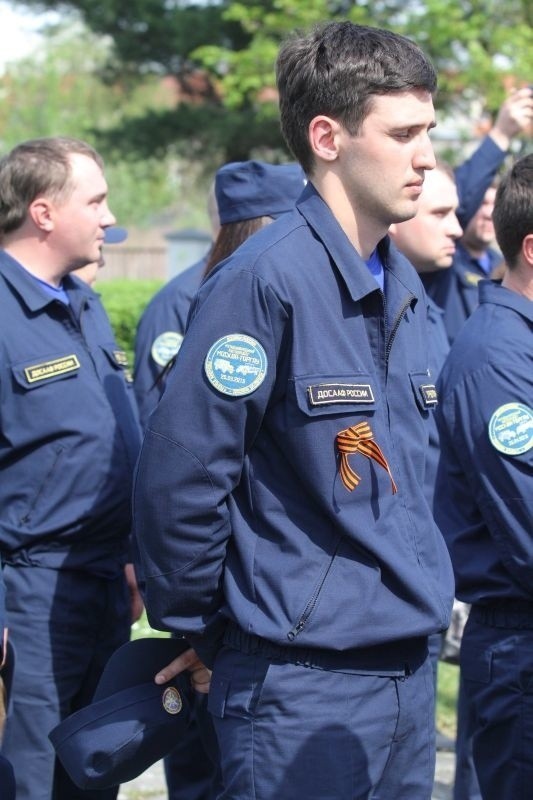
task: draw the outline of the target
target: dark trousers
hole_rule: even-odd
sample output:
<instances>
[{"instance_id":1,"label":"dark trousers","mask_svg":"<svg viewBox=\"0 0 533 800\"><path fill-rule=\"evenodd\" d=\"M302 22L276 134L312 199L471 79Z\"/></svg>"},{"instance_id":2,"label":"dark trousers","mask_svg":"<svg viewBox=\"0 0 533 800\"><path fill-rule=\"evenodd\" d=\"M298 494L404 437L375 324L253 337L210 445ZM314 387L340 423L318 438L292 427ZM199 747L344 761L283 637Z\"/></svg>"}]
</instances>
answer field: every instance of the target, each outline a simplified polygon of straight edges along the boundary
<instances>
[{"instance_id":1,"label":"dark trousers","mask_svg":"<svg viewBox=\"0 0 533 800\"><path fill-rule=\"evenodd\" d=\"M245 653L225 646L216 657L209 696L209 707L214 719L220 748L223 789L221 800L350 800L430 800L435 768L434 730L434 695L431 665L428 658L411 674L400 677L354 674L344 670L333 671L268 659L259 653Z\"/></svg>"},{"instance_id":2,"label":"dark trousers","mask_svg":"<svg viewBox=\"0 0 533 800\"><path fill-rule=\"evenodd\" d=\"M2 751L14 766L18 800L115 800L118 790L84 792L74 786L58 761L48 737L48 732L67 716L90 702L103 668L111 654L129 638L130 620L129 598L125 579L106 580L71 570L55 570L38 567L6 566L4 570L7 620L10 638L16 649L16 666Z\"/></svg>"},{"instance_id":3,"label":"dark trousers","mask_svg":"<svg viewBox=\"0 0 533 800\"><path fill-rule=\"evenodd\" d=\"M482 800L474 762L472 749L473 711L470 705L468 696L465 691L464 682L460 675L459 690L457 704L456 762L453 800Z\"/></svg>"},{"instance_id":4,"label":"dark trousers","mask_svg":"<svg viewBox=\"0 0 533 800\"><path fill-rule=\"evenodd\" d=\"M220 791L220 775L218 745L212 719L207 709L208 695L198 694L194 718L185 735L179 743L164 760L164 766L168 792L168 800L214 800Z\"/></svg>"},{"instance_id":5,"label":"dark trousers","mask_svg":"<svg viewBox=\"0 0 533 800\"><path fill-rule=\"evenodd\" d=\"M461 675L471 712L468 718L466 734L472 738L474 761L483 800L525 800L531 797L533 780L533 604L523 611L503 607L497 610L472 607L463 637L461 651Z\"/></svg>"}]
</instances>

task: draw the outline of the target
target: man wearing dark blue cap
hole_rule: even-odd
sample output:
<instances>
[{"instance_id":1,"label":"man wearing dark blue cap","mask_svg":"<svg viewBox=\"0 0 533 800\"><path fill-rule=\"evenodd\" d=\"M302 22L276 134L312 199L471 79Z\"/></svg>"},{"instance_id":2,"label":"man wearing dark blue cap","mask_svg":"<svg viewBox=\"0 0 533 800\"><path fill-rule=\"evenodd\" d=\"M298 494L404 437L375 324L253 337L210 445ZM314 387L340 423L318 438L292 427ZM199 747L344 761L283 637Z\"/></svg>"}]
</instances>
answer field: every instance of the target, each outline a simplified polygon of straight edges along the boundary
<instances>
[{"instance_id":1,"label":"man wearing dark blue cap","mask_svg":"<svg viewBox=\"0 0 533 800\"><path fill-rule=\"evenodd\" d=\"M22 142L0 161L0 278L2 299L0 381L2 392L0 420L0 541L6 589L6 618L17 661L2 751L14 765L18 800L68 800L94 795L80 794L57 760L47 734L62 719L90 701L103 668L111 653L129 638L131 619L142 611L129 554L131 482L141 436L131 383L127 376L125 354L118 349L106 315L96 293L70 273L85 264L99 261L106 230L116 221L107 204L107 186L100 157L89 145L78 140L57 137ZM97 797L116 798L116 788Z\"/></svg>"},{"instance_id":2,"label":"man wearing dark blue cap","mask_svg":"<svg viewBox=\"0 0 533 800\"><path fill-rule=\"evenodd\" d=\"M191 667L195 686L207 693L220 747L224 800L299 798L430 800L434 774L434 691L426 638L448 626L453 596L453 577L447 549L423 494L429 416L437 399L429 366L424 292L415 270L387 238L388 226L415 216L426 170L436 166L428 131L436 124L432 97L437 79L428 58L411 41L390 31L334 21L284 43L277 61L282 131L309 180L293 210L250 238L210 274L193 301L186 333L163 396L148 425L136 473L134 516L144 570L148 615L154 626L184 634L193 646L171 668Z\"/></svg>"},{"instance_id":3,"label":"man wearing dark blue cap","mask_svg":"<svg viewBox=\"0 0 533 800\"><path fill-rule=\"evenodd\" d=\"M145 310L138 326L135 345L135 363L134 384L143 427L147 424L149 415L162 395L166 381L168 363L177 353L183 337L190 305L202 279L218 261L225 257L243 241L274 218L292 209L304 186L304 174L298 164L273 165L253 160L226 164L217 171L214 183L213 200L208 206L215 240L210 252L202 260L174 278L157 293ZM186 736L181 736L175 749L164 761L169 800L207 800L214 795L217 784L212 758L206 757L203 742L193 719Z\"/></svg>"},{"instance_id":4,"label":"man wearing dark blue cap","mask_svg":"<svg viewBox=\"0 0 533 800\"><path fill-rule=\"evenodd\" d=\"M216 172L213 191L208 204L214 243L210 252L202 259L169 281L152 299L144 311L136 331L134 385L143 428L147 425L148 418L159 400L165 385L164 371L170 361L177 353L183 339L190 304L207 272L220 260L269 220L291 210L304 185L304 175L298 164L275 165L252 160L243 162L230 162Z\"/></svg>"}]
</instances>

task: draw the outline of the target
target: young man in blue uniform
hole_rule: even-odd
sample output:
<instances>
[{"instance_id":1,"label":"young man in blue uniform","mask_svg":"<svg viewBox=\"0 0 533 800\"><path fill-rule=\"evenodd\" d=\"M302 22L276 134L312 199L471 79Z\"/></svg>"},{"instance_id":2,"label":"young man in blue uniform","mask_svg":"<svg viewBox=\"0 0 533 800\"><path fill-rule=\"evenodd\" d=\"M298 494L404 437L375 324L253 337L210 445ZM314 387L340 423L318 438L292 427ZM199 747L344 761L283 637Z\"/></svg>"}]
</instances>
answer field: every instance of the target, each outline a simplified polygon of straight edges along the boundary
<instances>
[{"instance_id":1,"label":"young man in blue uniform","mask_svg":"<svg viewBox=\"0 0 533 800\"><path fill-rule=\"evenodd\" d=\"M531 702L533 662L533 550L532 527L533 490L533 387L532 338L533 312L533 154L515 163L498 188L493 216L497 240L507 264L502 282L480 282L480 303L456 339L439 381L441 405L437 411L442 454L436 483L436 518L448 543L455 572L458 598L473 605L463 635L460 659L462 680L473 715L469 721L476 769L484 800L523 800L530 796L533 777Z\"/></svg>"},{"instance_id":2,"label":"young man in blue uniform","mask_svg":"<svg viewBox=\"0 0 533 800\"><path fill-rule=\"evenodd\" d=\"M94 796L77 790L56 760L47 733L65 717L89 701L105 663L113 651L129 638L131 619L141 611L129 553L131 483L141 437L132 386L128 381L125 355L117 348L108 319L96 294L84 283L69 274L78 267L99 260L106 229L116 221L107 204L107 186L100 157L90 146L77 140L56 137L21 143L0 161L0 279L2 296L0 454L0 544L4 565L7 622L18 660L2 750L15 767L18 800L69 799ZM97 797L114 798L116 789Z\"/></svg>"},{"instance_id":3,"label":"young man in blue uniform","mask_svg":"<svg viewBox=\"0 0 533 800\"><path fill-rule=\"evenodd\" d=\"M438 275L451 268L456 250L457 240L463 235L457 216L459 201L454 173L446 164L438 163L436 169L426 175L422 194L416 216L410 220L392 225L389 232L398 249L407 256L421 277ZM465 735L462 719L467 712L461 696L458 706L458 721L456 745L456 777L454 783L454 795L457 800L480 798L471 752L471 745ZM450 348L443 319L443 311L428 296L428 340L431 370L434 376L438 376L444 364ZM435 415L431 414L430 422L429 445L427 452L425 476L425 492L428 503L433 509L436 477L440 453L440 447ZM429 648L436 683L439 656L442 648L442 635L435 634L429 638ZM455 600L452 620L457 619L462 628L468 609L467 605ZM437 749L453 749L453 742L436 730Z\"/></svg>"},{"instance_id":4,"label":"young man in blue uniform","mask_svg":"<svg viewBox=\"0 0 533 800\"><path fill-rule=\"evenodd\" d=\"M472 155L455 170L460 203L457 215L465 233L458 245L451 270L441 274L428 274L423 277L423 283L428 293L444 313L443 319L450 344L453 340L478 303L477 285L480 280L489 276L501 262L501 254L493 247L494 235L491 219L496 187L493 183L515 137L528 130L533 122L533 92L532 88L525 87L512 92L502 105L492 128Z\"/></svg>"},{"instance_id":5,"label":"young man in blue uniform","mask_svg":"<svg viewBox=\"0 0 533 800\"><path fill-rule=\"evenodd\" d=\"M415 215L426 171L436 166L428 131L435 125L432 96L436 83L434 69L418 47L391 32L345 23L329 23L282 46L277 66L282 126L287 142L310 180L293 210L257 233L206 279L193 304L188 328L162 400L151 418L139 460L134 498L135 524L144 565L150 619L156 626L184 633L194 646L176 665L190 669L193 686L207 692L220 744L224 797L236 800L305 797L311 800L367 798L430 799L434 770L434 694L426 637L448 626L454 582L446 548L423 495L424 461L434 389L428 366L426 312L423 290L414 269L386 238L389 225Z\"/></svg>"}]
</instances>

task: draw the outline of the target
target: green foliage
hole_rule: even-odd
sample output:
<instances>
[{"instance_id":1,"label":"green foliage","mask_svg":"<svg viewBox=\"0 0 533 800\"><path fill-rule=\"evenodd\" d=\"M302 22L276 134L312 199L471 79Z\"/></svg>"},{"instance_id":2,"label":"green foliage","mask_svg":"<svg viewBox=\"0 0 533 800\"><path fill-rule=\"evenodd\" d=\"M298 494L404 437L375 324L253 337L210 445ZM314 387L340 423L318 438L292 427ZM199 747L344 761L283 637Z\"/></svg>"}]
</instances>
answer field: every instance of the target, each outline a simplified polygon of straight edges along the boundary
<instances>
[{"instance_id":1,"label":"green foliage","mask_svg":"<svg viewBox=\"0 0 533 800\"><path fill-rule=\"evenodd\" d=\"M128 355L129 364L133 366L133 356L135 333L139 319L144 309L152 297L164 283L158 280L135 280L119 279L110 281L97 283L96 290L101 295L102 301L110 319L116 337L117 343Z\"/></svg>"},{"instance_id":2,"label":"green foliage","mask_svg":"<svg viewBox=\"0 0 533 800\"><path fill-rule=\"evenodd\" d=\"M14 4L43 10L74 9L96 35L111 45L99 69L108 81L146 84L147 76L173 76L182 98L174 107L143 106L98 129L103 146L119 153L153 158L168 153L197 156L210 162L209 169L225 160L268 154L274 160L287 156L277 122L274 64L280 41L295 29L308 27L319 21L348 18L355 22L389 28L416 40L432 58L440 76L439 109L468 111L473 99L479 99L491 113L499 107L505 94L505 82L510 76L518 83L530 82L533 74L533 7L530 0L506 0L504 9L498 0L292 0L98 0L13 0ZM194 84L200 74L202 85Z\"/></svg>"},{"instance_id":3,"label":"green foliage","mask_svg":"<svg viewBox=\"0 0 533 800\"><path fill-rule=\"evenodd\" d=\"M459 678L459 667L439 661L438 672L437 709L436 714L437 726L442 732L455 739L456 731L456 712Z\"/></svg>"},{"instance_id":4,"label":"green foliage","mask_svg":"<svg viewBox=\"0 0 533 800\"><path fill-rule=\"evenodd\" d=\"M22 140L44 136L65 135L84 139L100 149L103 132L124 123L128 119L148 112L153 105L162 106L157 94L159 81L152 77L130 90L122 82L107 86L98 75L110 52L110 41L98 37L79 24L75 23L50 31L40 52L8 66L0 81L0 96L2 100L2 112L0 116L0 149L6 151ZM121 223L128 225L144 223L157 212L168 207L176 199L173 175L177 168L173 160L165 154L151 152L141 161L131 159L121 146L105 151L107 163L106 173L110 189L110 206Z\"/></svg>"}]
</instances>

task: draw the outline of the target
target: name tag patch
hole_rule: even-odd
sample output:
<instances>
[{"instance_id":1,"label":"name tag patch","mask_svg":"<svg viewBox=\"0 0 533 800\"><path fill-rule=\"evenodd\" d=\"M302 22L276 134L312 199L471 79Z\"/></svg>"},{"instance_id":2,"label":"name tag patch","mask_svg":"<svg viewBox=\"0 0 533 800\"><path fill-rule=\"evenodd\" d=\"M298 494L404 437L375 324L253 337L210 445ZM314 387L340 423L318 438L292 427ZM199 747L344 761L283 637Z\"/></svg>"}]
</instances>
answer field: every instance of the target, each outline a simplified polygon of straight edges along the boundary
<instances>
[{"instance_id":1,"label":"name tag patch","mask_svg":"<svg viewBox=\"0 0 533 800\"><path fill-rule=\"evenodd\" d=\"M491 443L498 451L511 456L523 454L533 447L533 410L524 404L514 402L500 406L493 414L489 422L488 434Z\"/></svg>"},{"instance_id":2,"label":"name tag patch","mask_svg":"<svg viewBox=\"0 0 533 800\"><path fill-rule=\"evenodd\" d=\"M126 367L128 366L128 358L126 352L122 350L114 350L113 354L117 363L121 366Z\"/></svg>"},{"instance_id":3,"label":"name tag patch","mask_svg":"<svg viewBox=\"0 0 533 800\"><path fill-rule=\"evenodd\" d=\"M25 368L24 372L26 379L30 384L35 382L53 378L59 375L76 371L80 368L80 362L75 354L39 363Z\"/></svg>"},{"instance_id":4,"label":"name tag patch","mask_svg":"<svg viewBox=\"0 0 533 800\"><path fill-rule=\"evenodd\" d=\"M376 402L372 391L371 385L367 384L337 383L324 383L326 384L311 385L307 387L309 401L312 406L319 406L328 404L359 403L367 404Z\"/></svg>"},{"instance_id":5,"label":"name tag patch","mask_svg":"<svg viewBox=\"0 0 533 800\"><path fill-rule=\"evenodd\" d=\"M204 363L205 373L210 383L221 393L232 396L244 396L252 393L261 385L267 375L267 357L263 346L255 339L243 334L231 334L216 341L210 349Z\"/></svg>"},{"instance_id":6,"label":"name tag patch","mask_svg":"<svg viewBox=\"0 0 533 800\"><path fill-rule=\"evenodd\" d=\"M156 364L164 368L174 356L177 355L183 340L183 335L177 332L171 331L167 331L160 334L154 341L151 348L151 355Z\"/></svg>"},{"instance_id":7,"label":"name tag patch","mask_svg":"<svg viewBox=\"0 0 533 800\"><path fill-rule=\"evenodd\" d=\"M478 283L482 280L482 276L479 275L473 272L468 271L464 273L464 276L466 280L470 285L477 286Z\"/></svg>"},{"instance_id":8,"label":"name tag patch","mask_svg":"<svg viewBox=\"0 0 533 800\"><path fill-rule=\"evenodd\" d=\"M424 384L419 387L423 402L426 407L434 406L438 404L438 398L437 391L435 385L431 384Z\"/></svg>"}]
</instances>

